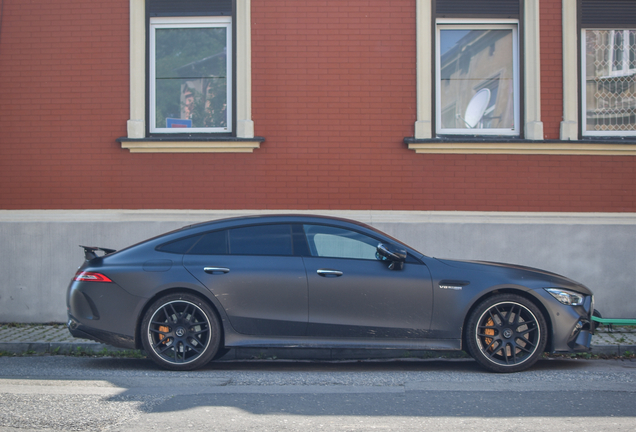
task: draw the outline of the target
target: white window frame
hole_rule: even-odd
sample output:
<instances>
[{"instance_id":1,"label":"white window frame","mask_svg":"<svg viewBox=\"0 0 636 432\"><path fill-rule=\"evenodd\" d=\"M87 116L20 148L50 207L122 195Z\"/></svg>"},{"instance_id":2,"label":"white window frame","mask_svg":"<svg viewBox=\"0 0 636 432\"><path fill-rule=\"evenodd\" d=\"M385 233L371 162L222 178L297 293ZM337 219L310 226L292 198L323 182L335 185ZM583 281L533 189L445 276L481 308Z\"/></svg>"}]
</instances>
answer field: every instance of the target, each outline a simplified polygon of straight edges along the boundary
<instances>
[{"instance_id":1,"label":"white window frame","mask_svg":"<svg viewBox=\"0 0 636 432\"><path fill-rule=\"evenodd\" d=\"M579 49L582 67L580 69L581 114L582 136L598 137L629 136L636 136L636 130L630 131L623 130L621 131L601 131L587 130L587 93L586 88L587 72L585 67L587 54L586 49L586 31L603 30L610 31L610 38L612 42L612 47L609 58L610 64L610 75L598 78L614 78L636 74L636 69L629 69L629 37L623 39L623 46L625 55L623 61L623 65L627 66L627 70L612 71L613 58L614 54L613 43L616 31L624 31L627 36L629 36L629 30L634 30L636 29L582 28L580 35L580 45ZM624 50L626 42L628 49Z\"/></svg>"},{"instance_id":2,"label":"white window frame","mask_svg":"<svg viewBox=\"0 0 636 432\"><path fill-rule=\"evenodd\" d=\"M232 21L230 17L160 17L158 18L150 18L149 63L149 127L150 133L180 134L187 133L232 133L232 98L233 92L232 69ZM226 28L226 53L227 57L226 64L227 127L205 127L179 128L157 127L156 121L156 31L162 29L196 29L199 28Z\"/></svg>"},{"instance_id":3,"label":"white window frame","mask_svg":"<svg viewBox=\"0 0 636 432\"><path fill-rule=\"evenodd\" d=\"M436 77L435 81L436 91L435 103L436 125L436 135L443 135L520 136L520 86L519 63L519 45L518 30L519 24L518 20L504 20L492 19L484 20L462 19L436 19L436 26L435 65ZM513 46L513 89L514 93L513 108L514 128L510 129L498 128L481 129L451 128L442 128L441 83L441 53L440 34L442 30L473 30L478 28L512 30Z\"/></svg>"}]
</instances>

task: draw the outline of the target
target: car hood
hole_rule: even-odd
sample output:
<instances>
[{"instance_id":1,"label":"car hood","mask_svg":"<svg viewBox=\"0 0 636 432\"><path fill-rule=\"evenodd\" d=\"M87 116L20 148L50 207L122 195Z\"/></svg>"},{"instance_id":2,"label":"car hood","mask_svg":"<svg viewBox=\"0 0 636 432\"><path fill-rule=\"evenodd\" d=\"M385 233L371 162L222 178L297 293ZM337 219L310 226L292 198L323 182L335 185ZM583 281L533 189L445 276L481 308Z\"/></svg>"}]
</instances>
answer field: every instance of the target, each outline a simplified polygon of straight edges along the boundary
<instances>
[{"instance_id":1,"label":"car hood","mask_svg":"<svg viewBox=\"0 0 636 432\"><path fill-rule=\"evenodd\" d=\"M585 286L573 280L558 274L544 270L525 266L503 263L480 261L470 261L443 259L437 259L437 261L460 270L471 272L485 272L498 274L502 276L502 281L509 281L513 280L524 281L529 281L531 280L544 282L544 287L554 286L573 289L584 294L592 295L592 292Z\"/></svg>"}]
</instances>

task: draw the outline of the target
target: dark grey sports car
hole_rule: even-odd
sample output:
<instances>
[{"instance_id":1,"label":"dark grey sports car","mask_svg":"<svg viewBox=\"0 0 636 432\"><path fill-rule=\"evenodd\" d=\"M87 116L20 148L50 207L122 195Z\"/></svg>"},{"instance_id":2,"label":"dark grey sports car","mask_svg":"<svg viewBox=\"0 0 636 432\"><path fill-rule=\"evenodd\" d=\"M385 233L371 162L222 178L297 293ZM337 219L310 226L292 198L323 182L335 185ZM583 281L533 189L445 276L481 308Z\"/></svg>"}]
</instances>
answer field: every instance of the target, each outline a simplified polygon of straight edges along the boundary
<instances>
[{"instance_id":1,"label":"dark grey sports car","mask_svg":"<svg viewBox=\"0 0 636 432\"><path fill-rule=\"evenodd\" d=\"M143 348L152 360L166 369L185 370L200 367L235 347L382 348L438 350L465 350L481 365L494 372L517 372L532 366L544 352L589 351L592 328L593 294L585 286L553 273L520 266L494 263L444 260L428 257L374 228L354 221L316 216L284 215L234 218L188 226L119 251L84 246L85 260L67 290L68 326L72 335L126 348Z\"/></svg>"}]
</instances>

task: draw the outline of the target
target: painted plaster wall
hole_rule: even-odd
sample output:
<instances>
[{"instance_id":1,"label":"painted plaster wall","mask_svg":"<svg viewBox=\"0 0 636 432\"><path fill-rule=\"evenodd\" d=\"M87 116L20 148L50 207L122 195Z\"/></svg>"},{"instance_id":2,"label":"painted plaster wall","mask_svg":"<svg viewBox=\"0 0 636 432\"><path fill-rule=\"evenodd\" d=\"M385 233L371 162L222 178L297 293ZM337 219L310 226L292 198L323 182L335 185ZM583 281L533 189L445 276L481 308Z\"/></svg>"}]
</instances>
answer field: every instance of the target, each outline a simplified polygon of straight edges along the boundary
<instances>
[{"instance_id":1,"label":"painted plaster wall","mask_svg":"<svg viewBox=\"0 0 636 432\"><path fill-rule=\"evenodd\" d=\"M318 211L313 213L352 218L372 225L406 242L427 255L444 258L489 260L533 266L565 275L586 285L595 292L597 308L607 317L636 317L636 288L633 282L636 276L636 215L531 213L330 211ZM80 244L119 249L155 235L189 224L213 219L256 213L245 211L0 211L0 294L0 322L64 322L66 318L65 292L71 278L84 259Z\"/></svg>"}]
</instances>

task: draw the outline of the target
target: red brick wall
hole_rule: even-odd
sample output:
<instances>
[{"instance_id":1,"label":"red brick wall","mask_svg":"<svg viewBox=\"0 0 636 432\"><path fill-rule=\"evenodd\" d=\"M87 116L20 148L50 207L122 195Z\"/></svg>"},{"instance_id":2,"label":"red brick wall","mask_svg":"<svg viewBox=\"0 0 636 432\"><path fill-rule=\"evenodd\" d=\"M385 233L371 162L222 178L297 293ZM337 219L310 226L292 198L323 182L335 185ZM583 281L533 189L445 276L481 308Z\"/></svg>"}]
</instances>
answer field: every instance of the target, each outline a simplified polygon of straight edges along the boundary
<instances>
[{"instance_id":1,"label":"red brick wall","mask_svg":"<svg viewBox=\"0 0 636 432\"><path fill-rule=\"evenodd\" d=\"M560 139L560 125L563 113L563 94L562 90L563 82L562 59L562 8L561 1L547 0L540 0L540 39L541 61L541 105L545 139Z\"/></svg>"},{"instance_id":2,"label":"red brick wall","mask_svg":"<svg viewBox=\"0 0 636 432\"><path fill-rule=\"evenodd\" d=\"M0 209L354 209L526 211L636 211L636 157L472 155L419 155L407 149L402 138L412 135L416 116L415 73L415 0L319 1L252 0L253 110L256 132L267 140L252 154L131 154L114 140L123 135L129 114L128 69L128 1L88 2L77 0L27 0L5 3L0 48ZM547 138L557 138L561 118L560 61L560 0L541 0L542 18L555 20L542 40L542 118Z\"/></svg>"}]
</instances>

